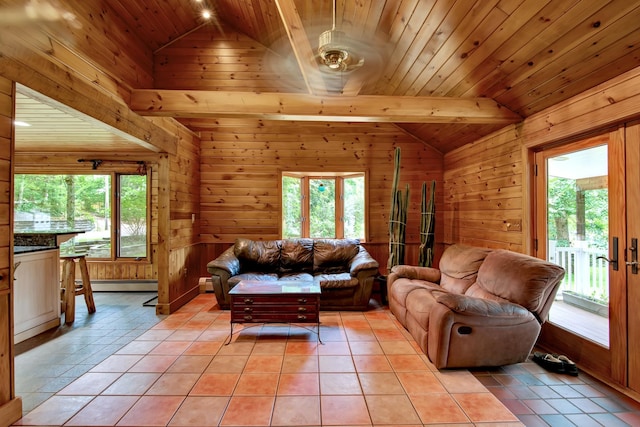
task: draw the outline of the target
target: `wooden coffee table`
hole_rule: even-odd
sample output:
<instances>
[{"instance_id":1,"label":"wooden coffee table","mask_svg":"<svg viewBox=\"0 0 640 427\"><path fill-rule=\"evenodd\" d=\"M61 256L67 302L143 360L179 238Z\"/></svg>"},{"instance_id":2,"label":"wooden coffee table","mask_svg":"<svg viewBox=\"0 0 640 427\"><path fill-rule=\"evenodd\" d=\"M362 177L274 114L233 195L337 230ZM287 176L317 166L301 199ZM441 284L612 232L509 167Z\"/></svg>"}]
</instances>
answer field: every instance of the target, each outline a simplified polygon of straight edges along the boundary
<instances>
[{"instance_id":1,"label":"wooden coffee table","mask_svg":"<svg viewBox=\"0 0 640 427\"><path fill-rule=\"evenodd\" d=\"M247 280L240 282L230 290L231 332L227 344L231 342L234 324L257 323L315 323L317 327L318 342L322 343L320 336L320 323L319 318L321 289L319 285L311 281L251 281Z\"/></svg>"}]
</instances>

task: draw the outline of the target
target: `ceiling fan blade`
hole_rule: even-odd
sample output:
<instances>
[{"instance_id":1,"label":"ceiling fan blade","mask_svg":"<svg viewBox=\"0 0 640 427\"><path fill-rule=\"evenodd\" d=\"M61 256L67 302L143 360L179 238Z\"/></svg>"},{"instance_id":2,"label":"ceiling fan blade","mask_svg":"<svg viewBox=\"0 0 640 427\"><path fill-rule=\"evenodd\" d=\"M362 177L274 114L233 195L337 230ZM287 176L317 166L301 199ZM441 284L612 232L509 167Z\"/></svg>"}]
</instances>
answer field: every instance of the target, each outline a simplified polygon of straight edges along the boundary
<instances>
[{"instance_id":1,"label":"ceiling fan blade","mask_svg":"<svg viewBox=\"0 0 640 427\"><path fill-rule=\"evenodd\" d=\"M18 27L37 24L45 22L68 21L74 28L80 28L81 26L75 15L61 6L57 1L53 0L49 1L45 0L30 0L21 6L7 6L3 8L0 13L0 25L4 27Z\"/></svg>"},{"instance_id":2,"label":"ceiling fan blade","mask_svg":"<svg viewBox=\"0 0 640 427\"><path fill-rule=\"evenodd\" d=\"M276 4L288 38L309 93L319 95L326 94L326 89L316 83L313 86L309 79L309 76L318 72L318 65L315 59L315 55L305 31L302 21L293 0L275 0Z\"/></svg>"},{"instance_id":3,"label":"ceiling fan blade","mask_svg":"<svg viewBox=\"0 0 640 427\"><path fill-rule=\"evenodd\" d=\"M286 35L286 44L283 37L271 47L271 52L265 59L265 63L276 73L283 76L282 81L289 86L298 86L293 82L287 80L288 75L301 76L308 93L314 95L344 95L355 96L374 79L378 77L383 68L383 58L388 56L386 50L387 44L371 36L363 36L367 31L350 27L352 33L361 35L363 39L358 39L336 28L335 15L335 1L333 11L333 26L329 30L324 24L318 27L310 26L305 27L304 22L309 22L310 17L301 16L294 0L275 0ZM285 53L279 48L286 45ZM283 54L279 58L277 52Z\"/></svg>"}]
</instances>

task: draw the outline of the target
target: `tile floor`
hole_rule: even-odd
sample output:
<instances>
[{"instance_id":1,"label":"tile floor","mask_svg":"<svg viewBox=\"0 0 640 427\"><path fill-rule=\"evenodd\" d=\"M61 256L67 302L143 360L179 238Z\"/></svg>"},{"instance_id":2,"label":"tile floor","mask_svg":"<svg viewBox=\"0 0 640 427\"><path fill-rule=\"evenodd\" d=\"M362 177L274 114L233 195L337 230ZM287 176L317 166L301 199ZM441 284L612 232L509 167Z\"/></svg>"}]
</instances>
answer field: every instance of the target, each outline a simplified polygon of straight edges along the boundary
<instances>
[{"instance_id":1,"label":"tile floor","mask_svg":"<svg viewBox=\"0 0 640 427\"><path fill-rule=\"evenodd\" d=\"M236 329L231 345L223 345L229 334L229 312L217 310L213 294L202 294L171 316L156 316L154 308L141 305L154 295L145 293L96 293L97 314L87 315L82 301L78 301L76 322L16 345L16 391L23 399L24 417L14 425L81 426L419 426L449 425L548 426L640 425L640 406L582 373L577 377L550 374L531 362L490 370L462 370L437 372L386 308L373 301L370 312L322 312L320 333L324 344L319 344L313 331L296 325L261 325Z\"/></svg>"}]
</instances>

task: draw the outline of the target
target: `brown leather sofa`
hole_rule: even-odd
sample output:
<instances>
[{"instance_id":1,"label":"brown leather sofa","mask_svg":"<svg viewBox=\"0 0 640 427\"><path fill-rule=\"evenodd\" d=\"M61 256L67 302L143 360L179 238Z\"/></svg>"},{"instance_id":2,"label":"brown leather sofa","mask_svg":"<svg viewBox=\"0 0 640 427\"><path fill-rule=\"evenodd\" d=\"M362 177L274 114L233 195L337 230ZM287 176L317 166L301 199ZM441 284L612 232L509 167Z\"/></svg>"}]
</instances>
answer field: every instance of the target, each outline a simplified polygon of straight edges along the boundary
<instances>
[{"instance_id":1,"label":"brown leather sofa","mask_svg":"<svg viewBox=\"0 0 640 427\"><path fill-rule=\"evenodd\" d=\"M212 285L218 302L222 308L229 308L229 292L240 280L260 280L264 281L295 280L316 281L320 286L321 290L320 305L323 310L367 310L371 296L374 278L378 273L379 264L357 240L345 239L292 239L257 241L241 238L217 258L207 263L207 269L212 277Z\"/></svg>"},{"instance_id":2,"label":"brown leather sofa","mask_svg":"<svg viewBox=\"0 0 640 427\"><path fill-rule=\"evenodd\" d=\"M387 281L390 308L397 319L411 334L437 369L490 366L499 366L521 362L527 359L538 337L565 272L561 267L530 256L505 250L492 250L455 244L445 250L439 263L439 269L401 265L393 267Z\"/></svg>"}]
</instances>

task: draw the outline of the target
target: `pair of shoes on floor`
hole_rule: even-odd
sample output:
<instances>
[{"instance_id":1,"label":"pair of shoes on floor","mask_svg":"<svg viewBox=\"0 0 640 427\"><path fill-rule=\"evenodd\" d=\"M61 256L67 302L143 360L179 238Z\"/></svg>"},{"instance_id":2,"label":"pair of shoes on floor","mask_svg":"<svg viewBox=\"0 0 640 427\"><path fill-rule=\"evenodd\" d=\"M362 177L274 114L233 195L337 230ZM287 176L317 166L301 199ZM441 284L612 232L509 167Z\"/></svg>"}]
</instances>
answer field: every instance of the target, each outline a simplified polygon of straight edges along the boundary
<instances>
[{"instance_id":1,"label":"pair of shoes on floor","mask_svg":"<svg viewBox=\"0 0 640 427\"><path fill-rule=\"evenodd\" d=\"M578 376L578 369L574 362L569 359L566 356L548 353L535 352L533 355L534 362L546 369L552 372L566 374L574 376Z\"/></svg>"}]
</instances>

